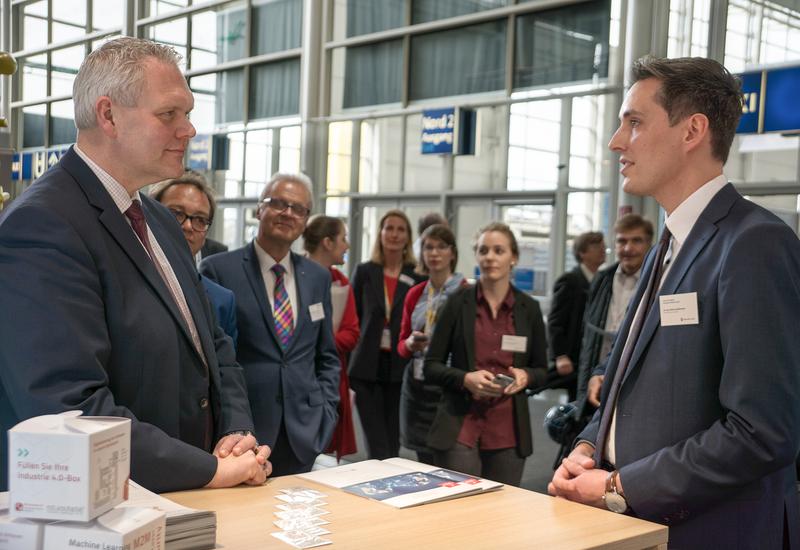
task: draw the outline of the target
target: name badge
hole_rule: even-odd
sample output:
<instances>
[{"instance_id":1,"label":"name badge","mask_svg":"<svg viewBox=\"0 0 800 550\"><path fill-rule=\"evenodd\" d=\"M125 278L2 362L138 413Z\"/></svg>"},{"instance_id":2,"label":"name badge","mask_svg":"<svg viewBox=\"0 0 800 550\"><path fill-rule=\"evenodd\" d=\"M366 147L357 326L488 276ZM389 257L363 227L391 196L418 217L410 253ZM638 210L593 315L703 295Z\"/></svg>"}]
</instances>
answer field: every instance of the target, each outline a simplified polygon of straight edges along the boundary
<instances>
[{"instance_id":1,"label":"name badge","mask_svg":"<svg viewBox=\"0 0 800 550\"><path fill-rule=\"evenodd\" d=\"M415 357L413 360L413 378L418 381L424 381L424 358L420 357Z\"/></svg>"},{"instance_id":2,"label":"name badge","mask_svg":"<svg viewBox=\"0 0 800 550\"><path fill-rule=\"evenodd\" d=\"M309 306L309 312L312 323L317 321L325 318L324 309L322 303L317 303Z\"/></svg>"},{"instance_id":3,"label":"name badge","mask_svg":"<svg viewBox=\"0 0 800 550\"><path fill-rule=\"evenodd\" d=\"M697 292L662 296L659 297L660 319L662 326L698 325L699 321L697 297Z\"/></svg>"},{"instance_id":4,"label":"name badge","mask_svg":"<svg viewBox=\"0 0 800 550\"><path fill-rule=\"evenodd\" d=\"M380 344L380 349L384 351L391 351L391 334L389 328L384 328L382 332Z\"/></svg>"},{"instance_id":5,"label":"name badge","mask_svg":"<svg viewBox=\"0 0 800 550\"><path fill-rule=\"evenodd\" d=\"M398 278L399 282L401 282L410 287L415 285L415 283L414 279L409 276L405 274L400 274Z\"/></svg>"},{"instance_id":6,"label":"name badge","mask_svg":"<svg viewBox=\"0 0 800 550\"><path fill-rule=\"evenodd\" d=\"M501 350L509 352L526 352L527 346L527 336L503 335L501 343Z\"/></svg>"}]
</instances>

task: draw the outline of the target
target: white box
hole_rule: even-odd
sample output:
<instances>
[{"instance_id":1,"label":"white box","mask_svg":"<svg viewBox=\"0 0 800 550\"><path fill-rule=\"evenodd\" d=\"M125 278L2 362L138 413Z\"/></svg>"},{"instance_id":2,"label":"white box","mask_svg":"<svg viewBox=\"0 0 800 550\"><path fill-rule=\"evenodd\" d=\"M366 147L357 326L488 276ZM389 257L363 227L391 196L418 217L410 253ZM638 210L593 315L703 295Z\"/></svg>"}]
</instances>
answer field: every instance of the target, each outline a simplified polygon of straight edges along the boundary
<instances>
[{"instance_id":1,"label":"white box","mask_svg":"<svg viewBox=\"0 0 800 550\"><path fill-rule=\"evenodd\" d=\"M60 522L50 523L45 526L44 543L43 550L62 550L70 548L78 548L110 550L164 550L165 530L165 512L152 508L130 507L118 507L88 523L72 522Z\"/></svg>"},{"instance_id":2,"label":"white box","mask_svg":"<svg viewBox=\"0 0 800 550\"><path fill-rule=\"evenodd\" d=\"M43 536L45 522L36 520L30 520L22 518L11 518L8 512L8 493L4 492L0 494L0 550L42 550Z\"/></svg>"},{"instance_id":3,"label":"white box","mask_svg":"<svg viewBox=\"0 0 800 550\"><path fill-rule=\"evenodd\" d=\"M46 415L25 420L9 430L9 508L12 516L36 519L75 521L89 521L109 510L127 498L127 483L130 471L130 419L113 417L80 417L81 411L71 411L58 415Z\"/></svg>"}]
</instances>

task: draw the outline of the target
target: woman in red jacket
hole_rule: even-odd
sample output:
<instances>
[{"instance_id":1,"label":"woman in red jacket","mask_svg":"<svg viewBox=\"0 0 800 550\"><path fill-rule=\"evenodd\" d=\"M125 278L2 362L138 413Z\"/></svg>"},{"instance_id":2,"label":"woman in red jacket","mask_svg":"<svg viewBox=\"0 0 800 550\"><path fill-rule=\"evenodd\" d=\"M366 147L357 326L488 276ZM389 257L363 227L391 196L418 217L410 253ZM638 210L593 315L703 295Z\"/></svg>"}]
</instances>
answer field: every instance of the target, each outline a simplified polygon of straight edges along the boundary
<instances>
[{"instance_id":1,"label":"woman in red jacket","mask_svg":"<svg viewBox=\"0 0 800 550\"><path fill-rule=\"evenodd\" d=\"M333 266L345 264L344 256L349 247L344 223L340 219L323 215L319 215L310 219L303 234L305 249L312 260L329 269L332 280L331 291L335 342L342 366L339 387L340 399L338 411L339 419L330 444L326 452L335 452L338 460L344 455L355 453L357 449L353 424L349 382L347 374L348 356L358 341L360 332L353 291L346 276Z\"/></svg>"}]
</instances>

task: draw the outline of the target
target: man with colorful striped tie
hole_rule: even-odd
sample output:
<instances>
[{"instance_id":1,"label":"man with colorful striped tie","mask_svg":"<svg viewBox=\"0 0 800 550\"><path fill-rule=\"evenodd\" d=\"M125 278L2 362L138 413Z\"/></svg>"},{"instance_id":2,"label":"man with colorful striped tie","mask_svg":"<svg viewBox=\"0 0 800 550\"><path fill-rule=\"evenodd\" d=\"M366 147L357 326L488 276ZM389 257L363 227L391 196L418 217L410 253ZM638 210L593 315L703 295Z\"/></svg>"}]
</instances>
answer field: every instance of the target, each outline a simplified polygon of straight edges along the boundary
<instances>
[{"instance_id":1,"label":"man with colorful striped tie","mask_svg":"<svg viewBox=\"0 0 800 550\"><path fill-rule=\"evenodd\" d=\"M306 175L277 173L267 183L261 195L257 214L259 225L257 237L243 248L209 257L201 263L200 270L206 276L235 293L239 334L237 357L245 372L257 439L272 448L273 475L284 475L309 471L317 457L328 444L336 424L340 368L333 338L330 290L331 279L327 270L290 250L293 243L302 233L312 207L311 181Z\"/></svg>"}]
</instances>

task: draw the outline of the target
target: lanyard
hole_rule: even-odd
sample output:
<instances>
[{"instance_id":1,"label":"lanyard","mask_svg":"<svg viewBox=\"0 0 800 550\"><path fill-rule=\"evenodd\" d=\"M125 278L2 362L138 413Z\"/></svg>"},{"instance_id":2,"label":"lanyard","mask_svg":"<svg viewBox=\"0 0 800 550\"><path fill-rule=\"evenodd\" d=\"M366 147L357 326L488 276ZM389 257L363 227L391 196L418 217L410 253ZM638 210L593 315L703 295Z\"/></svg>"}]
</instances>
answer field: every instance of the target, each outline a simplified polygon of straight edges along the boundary
<instances>
[{"instance_id":1,"label":"lanyard","mask_svg":"<svg viewBox=\"0 0 800 550\"><path fill-rule=\"evenodd\" d=\"M385 323L387 327L390 324L391 310L392 305L389 299L389 294L388 289L384 275L383 284L384 289L385 309Z\"/></svg>"},{"instance_id":2,"label":"lanyard","mask_svg":"<svg viewBox=\"0 0 800 550\"><path fill-rule=\"evenodd\" d=\"M444 292L446 285L450 278L449 276L438 292L435 292L432 284L429 280L427 286L426 311L426 321L424 329L425 334L430 334L435 323L438 313L439 300Z\"/></svg>"}]
</instances>

